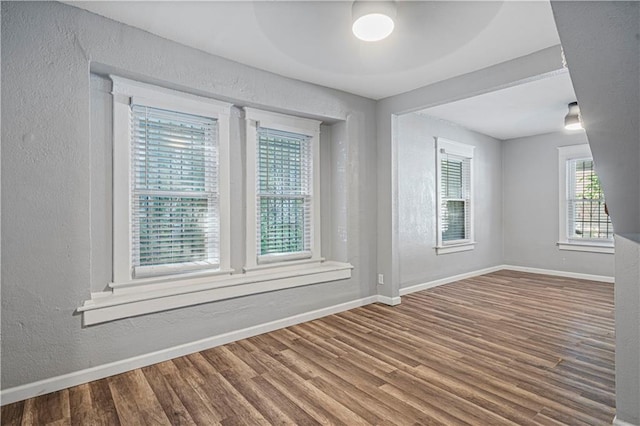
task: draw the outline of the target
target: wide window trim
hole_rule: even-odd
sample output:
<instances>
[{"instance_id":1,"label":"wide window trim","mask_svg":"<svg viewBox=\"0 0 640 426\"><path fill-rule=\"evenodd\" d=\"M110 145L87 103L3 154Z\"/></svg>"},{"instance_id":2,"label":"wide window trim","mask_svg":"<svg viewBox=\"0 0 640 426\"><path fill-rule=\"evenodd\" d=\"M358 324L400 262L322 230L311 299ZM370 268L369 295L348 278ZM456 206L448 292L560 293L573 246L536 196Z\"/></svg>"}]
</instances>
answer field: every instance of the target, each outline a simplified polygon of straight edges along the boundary
<instances>
[{"instance_id":1,"label":"wide window trim","mask_svg":"<svg viewBox=\"0 0 640 426\"><path fill-rule=\"evenodd\" d=\"M261 110L253 108L244 108L245 112L247 144L246 219L246 236L247 250L244 270L249 271L267 269L287 265L291 262L313 263L324 261L321 256L320 201L320 162L319 135L320 121ZM310 250L297 253L268 255L260 256L258 244L258 218L259 212L257 206L258 138L260 128L307 136L310 144L311 156L311 168L310 221Z\"/></svg>"},{"instance_id":2,"label":"wide window trim","mask_svg":"<svg viewBox=\"0 0 640 426\"><path fill-rule=\"evenodd\" d=\"M220 268L216 270L193 270L175 275L167 275L133 278L130 272L131 267L129 223L130 193L129 175L130 159L128 144L116 147L114 142L114 161L120 168L114 168L114 233L119 232L118 236L114 235L114 279L107 291L96 292L76 310L82 314L84 327L120 319L245 296L316 284L351 279L352 264L328 260L320 257L320 236L319 121L304 119L256 110L255 118L259 118L265 126L274 126L288 132L312 135L314 144L313 159L313 191L314 199L313 254L311 258L253 265L245 268L241 273L235 273L230 267L230 228L229 171L230 166L229 149L229 115L231 104L185 94L117 77L112 77L114 105L114 139L120 137L129 138L129 112L132 99L142 99L163 109L175 108L174 102L183 102L184 110L197 115L209 116L212 110L216 111L219 122L219 144L220 250ZM201 109L200 100L206 100L205 111ZM249 238L246 243L254 242L254 254L256 238ZM247 219L247 226L255 224L255 220ZM127 125L115 125L117 119ZM115 188L119 188L124 192L120 194ZM123 210L125 214L116 214Z\"/></svg>"},{"instance_id":3,"label":"wide window trim","mask_svg":"<svg viewBox=\"0 0 640 426\"><path fill-rule=\"evenodd\" d=\"M613 238L609 240L605 239L591 239L579 240L569 238L568 228L569 214L568 198L570 179L569 162L573 160L586 159L593 159L589 144L582 144L578 145L574 145L558 147L559 193L559 235L557 246L561 250L614 254L615 251Z\"/></svg>"},{"instance_id":4,"label":"wide window trim","mask_svg":"<svg viewBox=\"0 0 640 426\"><path fill-rule=\"evenodd\" d=\"M436 153L436 224L436 253L439 255L473 250L476 244L474 230L474 165L473 161L475 148L474 146L457 142L440 137L435 137ZM444 241L443 236L443 213L442 203L444 199L444 195L442 192L442 182L443 176L442 161L445 155L451 155L459 158L468 160L469 174L469 179L468 196L464 197L468 202L466 204L466 213L469 217L468 223L469 227L467 238L455 240Z\"/></svg>"},{"instance_id":5,"label":"wide window trim","mask_svg":"<svg viewBox=\"0 0 640 426\"><path fill-rule=\"evenodd\" d=\"M131 105L143 105L148 107L213 118L217 121L218 141L218 171L219 261L218 268L201 271L212 275L227 274L231 272L230 259L229 161L229 117L231 104L203 97L180 92L143 83L115 76L110 76L113 83L113 152L114 156L113 167L113 282L109 286L116 288L121 285L137 285L144 286L152 282L162 281L165 275L171 275L172 280L186 279L194 271L182 269L178 266L163 265L139 268L143 272L134 277L132 259L133 242L131 225L132 191L130 182L132 170L131 153ZM149 272L159 276L152 278L146 278ZM205 267L210 265L193 265Z\"/></svg>"},{"instance_id":6,"label":"wide window trim","mask_svg":"<svg viewBox=\"0 0 640 426\"><path fill-rule=\"evenodd\" d=\"M322 263L265 271L254 271L237 274L214 277L193 277L180 282L172 281L161 281L149 284L144 292L139 291L139 287L124 287L114 288L112 292L93 293L92 298L76 309L83 314L83 325L88 326L120 319L173 309L256 294L280 290L313 284L349 279L353 266L347 263L327 261Z\"/></svg>"}]
</instances>

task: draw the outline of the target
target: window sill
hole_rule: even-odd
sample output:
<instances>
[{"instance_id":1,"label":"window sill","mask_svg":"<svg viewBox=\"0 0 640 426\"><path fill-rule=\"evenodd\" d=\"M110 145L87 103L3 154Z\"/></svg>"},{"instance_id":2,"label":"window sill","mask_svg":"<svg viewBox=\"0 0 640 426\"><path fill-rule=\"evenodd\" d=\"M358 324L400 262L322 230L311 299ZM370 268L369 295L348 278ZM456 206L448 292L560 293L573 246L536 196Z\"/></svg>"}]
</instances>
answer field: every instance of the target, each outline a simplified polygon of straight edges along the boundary
<instances>
[{"instance_id":1,"label":"window sill","mask_svg":"<svg viewBox=\"0 0 640 426\"><path fill-rule=\"evenodd\" d=\"M571 242L566 241L562 242L557 243L559 249L562 250L576 251L589 252L600 253L615 254L615 249L613 244L594 243L582 242Z\"/></svg>"},{"instance_id":2,"label":"window sill","mask_svg":"<svg viewBox=\"0 0 640 426\"><path fill-rule=\"evenodd\" d=\"M307 258L308 259L292 260L278 262L258 264L254 266L244 266L243 271L247 273L256 271L277 270L283 271L299 269L303 265L317 264L326 260L322 258L311 259Z\"/></svg>"},{"instance_id":3,"label":"window sill","mask_svg":"<svg viewBox=\"0 0 640 426\"><path fill-rule=\"evenodd\" d=\"M262 271L252 271L242 274L238 274L186 279L172 282L133 288L126 291L118 291L115 284L112 292L92 293L92 297L76 310L82 313L84 326L88 326L129 317L232 298L319 283L341 280L350 278L353 266L348 263L328 261L301 265L297 268L277 269Z\"/></svg>"},{"instance_id":4,"label":"window sill","mask_svg":"<svg viewBox=\"0 0 640 426\"><path fill-rule=\"evenodd\" d=\"M466 242L468 243L454 244L442 246L435 246L437 256L438 255L447 254L451 253L474 250L476 242Z\"/></svg>"}]
</instances>

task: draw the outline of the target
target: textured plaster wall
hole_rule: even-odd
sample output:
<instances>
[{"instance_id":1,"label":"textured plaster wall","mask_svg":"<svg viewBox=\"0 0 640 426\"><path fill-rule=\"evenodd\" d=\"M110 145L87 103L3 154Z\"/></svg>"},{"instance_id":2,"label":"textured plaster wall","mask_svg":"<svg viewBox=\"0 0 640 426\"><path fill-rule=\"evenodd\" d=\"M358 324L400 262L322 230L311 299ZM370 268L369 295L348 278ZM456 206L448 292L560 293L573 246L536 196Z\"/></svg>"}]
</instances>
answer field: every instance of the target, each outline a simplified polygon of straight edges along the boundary
<instances>
[{"instance_id":1,"label":"textured plaster wall","mask_svg":"<svg viewBox=\"0 0 640 426\"><path fill-rule=\"evenodd\" d=\"M370 146L375 134L373 101L271 74L203 53L60 3L2 2L2 207L2 385L3 389L123 359L374 294L376 213L375 149ZM89 291L104 288L104 277L109 274L108 228L100 225L109 223L109 160L108 135L96 125L109 113L98 81L91 85L90 70L116 74L237 103L319 118L337 127L334 138L331 127L324 128L322 160L339 159L342 170L331 177L332 166L323 166L323 183L344 194L332 195L323 189L324 209L336 214L335 220L323 218L323 235L330 239L328 249L355 266L351 280L314 285L201 305L84 328L74 309L91 296ZM243 151L236 138L232 152L232 240L244 240L242 193ZM235 265L241 264L242 250L236 246L232 254ZM239 116L235 116L234 138L242 135Z\"/></svg>"},{"instance_id":2,"label":"textured plaster wall","mask_svg":"<svg viewBox=\"0 0 640 426\"><path fill-rule=\"evenodd\" d=\"M620 420L633 425L640 425L640 317L639 313L640 293L640 244L638 244L640 234L627 236L616 235L615 240L616 244L615 267L616 291L615 289L616 343L615 360L616 368L616 417Z\"/></svg>"},{"instance_id":3,"label":"textured plaster wall","mask_svg":"<svg viewBox=\"0 0 640 426\"><path fill-rule=\"evenodd\" d=\"M192 49L60 3L2 2L2 118L1 198L2 212L2 385L3 389L139 355L377 293L396 297L401 287L502 263L502 206L512 194L502 188L504 176L500 141L421 116L404 113L505 87L560 68L560 48L556 47L377 102L271 74ZM94 291L104 289L111 272L110 101L108 81L95 75L111 73L248 106L323 119L321 151L323 255L355 265L352 280L309 286L196 306L84 328L74 310ZM476 145L477 248L471 252L435 256L435 186L433 134ZM241 110L235 108L232 117L232 266L241 268L244 257L244 152ZM631 315L637 340L637 297L625 315ZM385 285L375 286L375 272L385 273ZM626 365L634 356L623 352L619 365ZM620 276L637 283L633 270Z\"/></svg>"},{"instance_id":4,"label":"textured plaster wall","mask_svg":"<svg viewBox=\"0 0 640 426\"><path fill-rule=\"evenodd\" d=\"M636 234L640 232L640 191L628 189L640 187L640 69L639 55L640 43L640 5L635 1L573 2L553 1L552 5L560 36L563 43L565 54L593 154L607 199L611 216L617 233L624 234Z\"/></svg>"},{"instance_id":5,"label":"textured plaster wall","mask_svg":"<svg viewBox=\"0 0 640 426\"><path fill-rule=\"evenodd\" d=\"M559 185L558 146L585 144L588 142L584 132L570 134L559 132L503 141L504 220L504 264L606 276L614 276L614 254L609 254L559 250L556 244L559 238Z\"/></svg>"},{"instance_id":6,"label":"textured plaster wall","mask_svg":"<svg viewBox=\"0 0 640 426\"><path fill-rule=\"evenodd\" d=\"M501 141L447 122L416 113L410 113L397 117L398 137L398 233L400 283L401 288L463 273L502 264L502 166ZM435 136L475 146L474 159L474 198L475 238L477 242L475 250L441 255L435 254L436 236L436 163Z\"/></svg>"},{"instance_id":7,"label":"textured plaster wall","mask_svg":"<svg viewBox=\"0 0 640 426\"><path fill-rule=\"evenodd\" d=\"M376 109L377 167L378 190L377 201L377 258L378 272L385 274L385 284L378 287L380 293L386 296L398 296L400 285L399 214L399 169L403 166L398 162L399 146L402 142L398 136L398 120L400 115L407 113L508 87L546 73L554 72L562 67L559 45L522 57L414 90L378 101ZM465 270L465 266L461 264L460 273Z\"/></svg>"},{"instance_id":8,"label":"textured plaster wall","mask_svg":"<svg viewBox=\"0 0 640 426\"><path fill-rule=\"evenodd\" d=\"M640 265L638 261L640 248L640 11L640 4L634 1L622 2L574 2L552 1L554 16L569 68L596 166L601 179L616 234L615 276L616 324L616 415L618 420L640 426Z\"/></svg>"}]
</instances>

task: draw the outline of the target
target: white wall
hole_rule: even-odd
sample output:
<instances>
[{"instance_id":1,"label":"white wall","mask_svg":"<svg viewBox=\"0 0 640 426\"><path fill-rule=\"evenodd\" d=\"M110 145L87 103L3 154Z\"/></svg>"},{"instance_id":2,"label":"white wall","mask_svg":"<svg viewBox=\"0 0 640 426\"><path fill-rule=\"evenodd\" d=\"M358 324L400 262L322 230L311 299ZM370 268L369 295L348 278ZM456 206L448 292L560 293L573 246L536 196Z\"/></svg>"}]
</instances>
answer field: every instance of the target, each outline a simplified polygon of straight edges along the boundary
<instances>
[{"instance_id":1,"label":"white wall","mask_svg":"<svg viewBox=\"0 0 640 426\"><path fill-rule=\"evenodd\" d=\"M195 50L61 3L3 2L2 7L2 220L2 389L9 388L133 357L375 294L376 152L368 144L375 139L374 101L271 74ZM351 279L210 303L83 328L75 309L91 296L89 291L104 288L110 267L108 232L110 202L108 134L95 123L107 120L106 95L94 86L94 100L91 95L90 71L109 72L236 103L319 118L331 123L322 139L323 181L332 189L323 188L323 212L333 211L336 217L323 215L324 235L331 236L327 249L355 266ZM232 147L232 239L244 241L242 196L243 170L240 117L235 114ZM347 168L334 175L329 160L337 160ZM241 264L242 250L237 247L232 254L235 265Z\"/></svg>"},{"instance_id":2,"label":"white wall","mask_svg":"<svg viewBox=\"0 0 640 426\"><path fill-rule=\"evenodd\" d=\"M400 287L404 288L438 279L502 264L502 163L501 141L447 122L416 113L397 116L398 158L398 234ZM435 136L474 146L474 198L473 213L475 220L475 238L477 243L474 250L461 252L437 255L435 250L436 240L436 159Z\"/></svg>"},{"instance_id":3,"label":"white wall","mask_svg":"<svg viewBox=\"0 0 640 426\"><path fill-rule=\"evenodd\" d=\"M588 142L584 132L570 134L559 132L503 141L504 221L504 264L606 276L614 276L614 254L609 254L559 250L556 244L559 237L559 189L558 146L585 144Z\"/></svg>"}]
</instances>

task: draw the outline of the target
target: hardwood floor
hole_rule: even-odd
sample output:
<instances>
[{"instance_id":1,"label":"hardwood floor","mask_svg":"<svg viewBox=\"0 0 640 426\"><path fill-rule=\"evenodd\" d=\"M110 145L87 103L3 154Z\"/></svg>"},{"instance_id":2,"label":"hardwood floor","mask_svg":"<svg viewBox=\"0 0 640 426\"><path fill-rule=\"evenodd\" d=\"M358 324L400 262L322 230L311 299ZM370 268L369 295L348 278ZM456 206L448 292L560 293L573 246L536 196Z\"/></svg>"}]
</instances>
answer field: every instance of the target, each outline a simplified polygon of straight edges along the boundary
<instances>
[{"instance_id":1,"label":"hardwood floor","mask_svg":"<svg viewBox=\"0 0 640 426\"><path fill-rule=\"evenodd\" d=\"M2 407L2 425L36 424L109 425L215 424L228 425L288 424L403 425L610 425L615 412L613 284L503 271L404 296L400 306L370 305L112 377Z\"/></svg>"}]
</instances>

